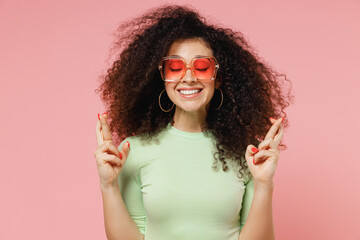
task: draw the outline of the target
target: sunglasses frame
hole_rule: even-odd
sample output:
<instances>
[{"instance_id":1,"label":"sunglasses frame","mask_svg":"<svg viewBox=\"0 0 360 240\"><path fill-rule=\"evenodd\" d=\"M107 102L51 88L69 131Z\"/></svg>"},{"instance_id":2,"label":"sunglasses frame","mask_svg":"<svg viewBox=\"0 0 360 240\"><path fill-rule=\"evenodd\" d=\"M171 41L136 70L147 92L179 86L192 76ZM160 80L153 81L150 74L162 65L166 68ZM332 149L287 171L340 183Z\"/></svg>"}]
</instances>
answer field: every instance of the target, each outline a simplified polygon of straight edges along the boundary
<instances>
[{"instance_id":1,"label":"sunglasses frame","mask_svg":"<svg viewBox=\"0 0 360 240\"><path fill-rule=\"evenodd\" d=\"M168 56L161 58L158 67L159 70L163 81L168 82L177 82L181 80L185 75L188 69L190 69L192 73L193 77L200 81L215 80L216 78L217 72L219 68L219 65L215 57L213 56L201 56L195 57L191 60L190 64L186 64L186 62L184 58L180 56L174 55L170 56ZM171 80L165 79L164 75L163 77L162 66L164 61L171 59L181 59L186 67L186 69L187 70L183 71L181 78L177 80ZM202 59L200 58L209 58L214 60L215 64L215 71L214 76L210 79L197 79L195 74L194 71L193 64L194 60L198 59Z\"/></svg>"}]
</instances>

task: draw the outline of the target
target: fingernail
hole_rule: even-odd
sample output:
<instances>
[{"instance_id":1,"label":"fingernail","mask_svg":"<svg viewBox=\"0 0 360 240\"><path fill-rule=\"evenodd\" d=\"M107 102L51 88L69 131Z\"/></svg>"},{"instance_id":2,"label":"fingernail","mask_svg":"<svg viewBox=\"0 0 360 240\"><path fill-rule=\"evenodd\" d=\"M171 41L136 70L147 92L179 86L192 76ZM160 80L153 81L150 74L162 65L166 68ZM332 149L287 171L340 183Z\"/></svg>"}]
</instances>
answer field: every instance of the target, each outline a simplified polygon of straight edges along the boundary
<instances>
[{"instance_id":1,"label":"fingernail","mask_svg":"<svg viewBox=\"0 0 360 240\"><path fill-rule=\"evenodd\" d=\"M285 118L283 116L281 123L283 122Z\"/></svg>"},{"instance_id":2,"label":"fingernail","mask_svg":"<svg viewBox=\"0 0 360 240\"><path fill-rule=\"evenodd\" d=\"M102 115L102 116L106 114L107 116L107 112L104 112ZM107 117L106 115L105 117Z\"/></svg>"},{"instance_id":3,"label":"fingernail","mask_svg":"<svg viewBox=\"0 0 360 240\"><path fill-rule=\"evenodd\" d=\"M271 120L275 120L276 119L272 117L268 118Z\"/></svg>"},{"instance_id":4,"label":"fingernail","mask_svg":"<svg viewBox=\"0 0 360 240\"><path fill-rule=\"evenodd\" d=\"M253 164L256 165L255 160L255 158L253 158Z\"/></svg>"},{"instance_id":5,"label":"fingernail","mask_svg":"<svg viewBox=\"0 0 360 240\"><path fill-rule=\"evenodd\" d=\"M128 147L130 148L130 144L127 140Z\"/></svg>"},{"instance_id":6,"label":"fingernail","mask_svg":"<svg viewBox=\"0 0 360 240\"><path fill-rule=\"evenodd\" d=\"M98 112L98 118L100 121L100 114Z\"/></svg>"},{"instance_id":7,"label":"fingernail","mask_svg":"<svg viewBox=\"0 0 360 240\"><path fill-rule=\"evenodd\" d=\"M257 153L259 150L256 148L254 147L250 150L254 153Z\"/></svg>"},{"instance_id":8,"label":"fingernail","mask_svg":"<svg viewBox=\"0 0 360 240\"><path fill-rule=\"evenodd\" d=\"M122 161L123 157L121 153L120 151L119 153L119 157Z\"/></svg>"}]
</instances>

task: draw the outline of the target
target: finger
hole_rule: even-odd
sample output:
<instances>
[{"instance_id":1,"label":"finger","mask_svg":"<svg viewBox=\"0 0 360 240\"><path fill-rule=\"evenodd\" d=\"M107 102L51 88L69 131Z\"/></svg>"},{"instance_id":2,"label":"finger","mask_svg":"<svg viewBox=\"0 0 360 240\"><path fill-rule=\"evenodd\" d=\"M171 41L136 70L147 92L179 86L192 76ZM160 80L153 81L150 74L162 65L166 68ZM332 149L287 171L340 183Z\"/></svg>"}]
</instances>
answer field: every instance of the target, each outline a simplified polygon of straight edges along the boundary
<instances>
[{"instance_id":1,"label":"finger","mask_svg":"<svg viewBox=\"0 0 360 240\"><path fill-rule=\"evenodd\" d=\"M256 164L266 161L270 156L271 158L272 154L270 151L266 150L262 150L260 151L254 155L253 163L256 165Z\"/></svg>"},{"instance_id":2,"label":"finger","mask_svg":"<svg viewBox=\"0 0 360 240\"><path fill-rule=\"evenodd\" d=\"M96 156L97 161L99 164L107 162L111 163L111 165L123 166L120 158L112 154L102 153L98 153L98 155Z\"/></svg>"},{"instance_id":3,"label":"finger","mask_svg":"<svg viewBox=\"0 0 360 240\"><path fill-rule=\"evenodd\" d=\"M267 134L265 137L265 139L269 139L267 138L273 139L281 124L283 118L278 118L280 119L277 119L273 125L272 125Z\"/></svg>"},{"instance_id":4,"label":"finger","mask_svg":"<svg viewBox=\"0 0 360 240\"><path fill-rule=\"evenodd\" d=\"M102 144L103 144L103 136L101 130L101 123L99 119L96 124L96 136L98 147Z\"/></svg>"},{"instance_id":5,"label":"finger","mask_svg":"<svg viewBox=\"0 0 360 240\"><path fill-rule=\"evenodd\" d=\"M127 158L129 154L130 150L130 145L129 141L127 141L121 146L119 146L120 151L122 155L122 160L124 163Z\"/></svg>"},{"instance_id":6,"label":"finger","mask_svg":"<svg viewBox=\"0 0 360 240\"><path fill-rule=\"evenodd\" d=\"M266 139L259 144L258 147L259 151L264 150L266 150L270 148L270 142L274 139L267 138L269 139Z\"/></svg>"},{"instance_id":7,"label":"finger","mask_svg":"<svg viewBox=\"0 0 360 240\"><path fill-rule=\"evenodd\" d=\"M271 117L269 118L272 124L274 124L276 121L276 119Z\"/></svg>"},{"instance_id":8,"label":"finger","mask_svg":"<svg viewBox=\"0 0 360 240\"><path fill-rule=\"evenodd\" d=\"M279 145L280 141L276 141L273 139L267 138L269 139L267 139L260 143L258 147L259 151L263 150L276 149L277 149L278 145ZM276 135L275 137L276 139L278 135Z\"/></svg>"},{"instance_id":9,"label":"finger","mask_svg":"<svg viewBox=\"0 0 360 240\"><path fill-rule=\"evenodd\" d=\"M254 145L250 144L249 146L248 144L245 155L246 159L252 159L254 155L255 154L259 151L258 150Z\"/></svg>"},{"instance_id":10,"label":"finger","mask_svg":"<svg viewBox=\"0 0 360 240\"><path fill-rule=\"evenodd\" d=\"M104 143L94 152L96 153L100 152L116 155L116 156L121 158L118 150L115 146L111 141L107 140L108 141L104 141Z\"/></svg>"},{"instance_id":11,"label":"finger","mask_svg":"<svg viewBox=\"0 0 360 240\"><path fill-rule=\"evenodd\" d=\"M278 120L274 118L270 118L270 120L272 124L276 123L276 120ZM278 129L275 135L276 136L279 130ZM280 126L281 126L281 125L280 124ZM274 138L275 138L275 137L274 136Z\"/></svg>"},{"instance_id":12,"label":"finger","mask_svg":"<svg viewBox=\"0 0 360 240\"><path fill-rule=\"evenodd\" d=\"M274 138L274 141L276 144L277 147L280 143L283 137L284 133L284 131L282 126L281 124L278 132Z\"/></svg>"},{"instance_id":13,"label":"finger","mask_svg":"<svg viewBox=\"0 0 360 240\"><path fill-rule=\"evenodd\" d=\"M104 114L100 116L101 126L103 135L103 139L106 140L112 140L112 133L111 135L110 129L107 123L107 114Z\"/></svg>"}]
</instances>

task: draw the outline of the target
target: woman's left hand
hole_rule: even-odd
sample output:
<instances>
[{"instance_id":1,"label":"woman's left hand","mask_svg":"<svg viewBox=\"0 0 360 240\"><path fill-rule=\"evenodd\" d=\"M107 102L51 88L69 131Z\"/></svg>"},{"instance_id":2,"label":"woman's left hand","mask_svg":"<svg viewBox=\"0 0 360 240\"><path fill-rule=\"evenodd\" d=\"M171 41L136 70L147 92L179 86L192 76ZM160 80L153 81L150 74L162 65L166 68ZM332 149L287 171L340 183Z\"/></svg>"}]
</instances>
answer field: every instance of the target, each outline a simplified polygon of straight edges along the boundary
<instances>
[{"instance_id":1,"label":"woman's left hand","mask_svg":"<svg viewBox=\"0 0 360 240\"><path fill-rule=\"evenodd\" d=\"M277 165L279 157L280 152L277 148L283 136L283 129L281 123L283 118L281 118L276 120L271 118L272 125L264 139L258 146L258 152L254 145L248 145L245 155L246 160L250 171L254 179L254 183L273 184L273 178Z\"/></svg>"}]
</instances>

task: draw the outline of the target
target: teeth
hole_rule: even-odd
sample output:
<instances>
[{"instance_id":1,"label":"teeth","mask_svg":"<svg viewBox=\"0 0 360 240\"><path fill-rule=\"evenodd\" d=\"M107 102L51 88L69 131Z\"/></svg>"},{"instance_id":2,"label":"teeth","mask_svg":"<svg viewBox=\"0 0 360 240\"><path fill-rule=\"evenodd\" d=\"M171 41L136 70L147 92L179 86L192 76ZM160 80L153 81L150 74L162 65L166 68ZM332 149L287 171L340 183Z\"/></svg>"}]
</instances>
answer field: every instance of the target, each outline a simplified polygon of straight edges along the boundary
<instances>
[{"instance_id":1,"label":"teeth","mask_svg":"<svg viewBox=\"0 0 360 240\"><path fill-rule=\"evenodd\" d=\"M196 89L194 90L180 90L180 93L186 95L194 94L200 92L200 89Z\"/></svg>"}]
</instances>

